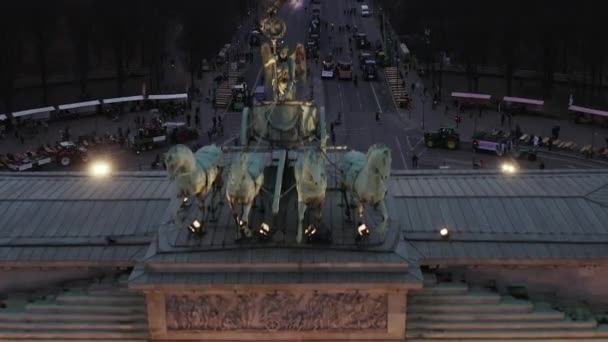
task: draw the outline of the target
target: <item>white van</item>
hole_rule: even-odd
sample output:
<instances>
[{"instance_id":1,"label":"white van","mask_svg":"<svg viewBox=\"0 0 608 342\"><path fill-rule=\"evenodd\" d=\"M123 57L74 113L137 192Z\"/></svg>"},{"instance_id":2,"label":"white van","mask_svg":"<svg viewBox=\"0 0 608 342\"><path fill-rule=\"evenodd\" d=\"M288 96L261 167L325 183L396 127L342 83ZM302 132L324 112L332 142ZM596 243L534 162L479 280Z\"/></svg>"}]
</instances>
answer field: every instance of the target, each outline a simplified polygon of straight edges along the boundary
<instances>
[{"instance_id":1,"label":"white van","mask_svg":"<svg viewBox=\"0 0 608 342\"><path fill-rule=\"evenodd\" d=\"M371 15L371 10L370 10L368 5L361 5L361 16L364 17L370 17Z\"/></svg>"}]
</instances>

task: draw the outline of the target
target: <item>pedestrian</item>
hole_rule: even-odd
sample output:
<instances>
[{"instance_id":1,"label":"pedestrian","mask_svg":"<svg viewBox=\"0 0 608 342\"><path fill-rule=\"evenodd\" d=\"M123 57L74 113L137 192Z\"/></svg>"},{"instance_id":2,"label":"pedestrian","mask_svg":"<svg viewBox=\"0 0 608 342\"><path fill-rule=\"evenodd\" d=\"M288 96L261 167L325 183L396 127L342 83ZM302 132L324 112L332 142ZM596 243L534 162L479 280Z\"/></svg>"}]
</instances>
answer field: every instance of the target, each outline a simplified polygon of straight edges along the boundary
<instances>
[{"instance_id":1,"label":"pedestrian","mask_svg":"<svg viewBox=\"0 0 608 342\"><path fill-rule=\"evenodd\" d=\"M377 111L375 117L376 121L379 122L380 120L380 113L381 112Z\"/></svg>"},{"instance_id":2,"label":"pedestrian","mask_svg":"<svg viewBox=\"0 0 608 342\"><path fill-rule=\"evenodd\" d=\"M456 128L459 128L459 124L461 123L461 119L462 120L460 115L458 113L455 118Z\"/></svg>"},{"instance_id":3,"label":"pedestrian","mask_svg":"<svg viewBox=\"0 0 608 342\"><path fill-rule=\"evenodd\" d=\"M501 126L504 126L505 120L505 115L503 112L501 115Z\"/></svg>"},{"instance_id":4,"label":"pedestrian","mask_svg":"<svg viewBox=\"0 0 608 342\"><path fill-rule=\"evenodd\" d=\"M413 169L417 169L418 167L418 163L419 157L415 153L412 157L412 167Z\"/></svg>"},{"instance_id":5,"label":"pedestrian","mask_svg":"<svg viewBox=\"0 0 608 342\"><path fill-rule=\"evenodd\" d=\"M534 148L538 148L540 140L539 136L534 135L533 138L533 146Z\"/></svg>"},{"instance_id":6,"label":"pedestrian","mask_svg":"<svg viewBox=\"0 0 608 342\"><path fill-rule=\"evenodd\" d=\"M541 161L539 165L539 169L542 170L546 169L545 168L545 165L543 161Z\"/></svg>"}]
</instances>

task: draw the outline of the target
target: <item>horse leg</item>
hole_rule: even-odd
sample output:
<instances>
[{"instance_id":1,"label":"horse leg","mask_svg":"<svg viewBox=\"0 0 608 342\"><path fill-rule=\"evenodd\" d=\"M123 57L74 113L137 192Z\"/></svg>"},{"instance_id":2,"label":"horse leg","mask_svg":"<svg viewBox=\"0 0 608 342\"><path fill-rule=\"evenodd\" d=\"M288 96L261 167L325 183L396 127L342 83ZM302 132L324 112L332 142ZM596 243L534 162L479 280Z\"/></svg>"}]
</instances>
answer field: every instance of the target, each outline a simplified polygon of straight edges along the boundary
<instances>
[{"instance_id":1,"label":"horse leg","mask_svg":"<svg viewBox=\"0 0 608 342\"><path fill-rule=\"evenodd\" d=\"M252 232L250 228L249 227L249 223L248 223L250 211L252 207L252 202L254 201L248 201L250 202L244 205L244 206L242 219L243 223L240 228L244 232L246 237L250 237L252 236Z\"/></svg>"},{"instance_id":2,"label":"horse leg","mask_svg":"<svg viewBox=\"0 0 608 342\"><path fill-rule=\"evenodd\" d=\"M228 198L228 202L233 216L234 221L237 231L237 240L241 239L240 220L238 216L236 205L236 201L232 198Z\"/></svg>"},{"instance_id":3,"label":"horse leg","mask_svg":"<svg viewBox=\"0 0 608 342\"><path fill-rule=\"evenodd\" d=\"M347 222L350 222L351 218L350 205L348 200L348 196L346 192L346 190L342 190L342 197L345 204L344 209L345 207L345 214Z\"/></svg>"},{"instance_id":4,"label":"horse leg","mask_svg":"<svg viewBox=\"0 0 608 342\"><path fill-rule=\"evenodd\" d=\"M364 224L363 223L364 209L365 205L363 201L359 201L357 209L358 215L358 225Z\"/></svg>"},{"instance_id":5,"label":"horse leg","mask_svg":"<svg viewBox=\"0 0 608 342\"><path fill-rule=\"evenodd\" d=\"M200 231L201 233L206 231L204 216L205 216L205 200L206 196L205 195L201 193L202 194L197 194L197 197L199 209L199 215L198 220L201 226Z\"/></svg>"},{"instance_id":6,"label":"horse leg","mask_svg":"<svg viewBox=\"0 0 608 342\"><path fill-rule=\"evenodd\" d=\"M306 210L307 210L307 206L305 202L298 202L298 228L297 233L296 240L298 244L302 243L303 233L302 229L302 225Z\"/></svg>"},{"instance_id":7,"label":"horse leg","mask_svg":"<svg viewBox=\"0 0 608 342\"><path fill-rule=\"evenodd\" d=\"M381 212L383 220L382 221L379 227L379 232L381 233L385 233L387 229L388 218L389 219L387 210L384 199L378 205L379 208Z\"/></svg>"}]
</instances>

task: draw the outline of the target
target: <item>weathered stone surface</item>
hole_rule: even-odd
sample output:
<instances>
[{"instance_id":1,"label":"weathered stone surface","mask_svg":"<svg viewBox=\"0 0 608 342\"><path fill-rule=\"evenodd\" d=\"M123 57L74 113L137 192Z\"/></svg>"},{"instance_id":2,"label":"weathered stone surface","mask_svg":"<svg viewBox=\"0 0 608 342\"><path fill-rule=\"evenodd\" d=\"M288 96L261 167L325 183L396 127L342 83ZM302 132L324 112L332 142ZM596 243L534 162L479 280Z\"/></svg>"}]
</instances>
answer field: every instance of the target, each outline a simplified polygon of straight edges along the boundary
<instances>
[{"instance_id":1,"label":"weathered stone surface","mask_svg":"<svg viewBox=\"0 0 608 342\"><path fill-rule=\"evenodd\" d=\"M388 323L388 294L349 292L327 293L275 291L243 294L233 294L167 295L165 300L167 331L299 331L303 332L318 331L386 331Z\"/></svg>"}]
</instances>

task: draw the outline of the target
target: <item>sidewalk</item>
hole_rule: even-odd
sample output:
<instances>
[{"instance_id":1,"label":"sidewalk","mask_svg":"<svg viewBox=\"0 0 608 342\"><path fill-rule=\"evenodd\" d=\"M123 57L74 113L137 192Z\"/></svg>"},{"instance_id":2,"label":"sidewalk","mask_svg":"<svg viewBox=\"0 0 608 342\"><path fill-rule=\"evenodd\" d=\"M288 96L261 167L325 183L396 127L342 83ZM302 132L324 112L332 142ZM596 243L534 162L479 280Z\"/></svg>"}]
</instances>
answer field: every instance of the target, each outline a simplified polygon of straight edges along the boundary
<instances>
[{"instance_id":1,"label":"sidewalk","mask_svg":"<svg viewBox=\"0 0 608 342\"><path fill-rule=\"evenodd\" d=\"M524 133L550 137L552 128L557 125L561 127L559 140L566 141L573 141L580 146L592 144L596 147L602 147L606 145L605 139L608 138L608 129L595 125L576 124L570 120L550 117L529 115L517 115L512 118L510 127L514 130L517 124ZM497 129L509 130L509 118L505 118L504 125L501 125L501 114L494 110L484 110L480 116L478 110L467 110L461 117L462 121L458 127L461 137L464 141L470 140L475 131ZM444 96L443 100L433 110L432 97L429 89L424 104L424 130L430 131L435 130L442 126L455 126L454 118L458 110L453 106L451 97ZM402 116L406 119L411 119L413 125L422 129L423 115L423 89L416 89L412 95L414 107L411 114L408 110L402 112ZM415 72L410 71L406 79L408 89L411 93L411 84L418 82L430 89L430 81L420 79ZM444 94L449 94L453 91L466 89L466 83L457 88L458 84L449 80L444 80ZM445 111L446 104L448 104L448 111L446 116Z\"/></svg>"}]
</instances>

